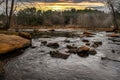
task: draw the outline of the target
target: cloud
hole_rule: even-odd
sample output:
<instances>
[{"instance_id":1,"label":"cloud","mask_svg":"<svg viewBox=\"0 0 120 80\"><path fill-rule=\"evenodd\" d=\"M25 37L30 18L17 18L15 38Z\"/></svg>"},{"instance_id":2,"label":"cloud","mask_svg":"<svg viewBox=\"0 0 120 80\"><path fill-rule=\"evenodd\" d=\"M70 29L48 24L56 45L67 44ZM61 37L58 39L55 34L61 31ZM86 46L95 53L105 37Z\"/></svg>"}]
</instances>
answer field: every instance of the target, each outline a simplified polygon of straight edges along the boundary
<instances>
[{"instance_id":1,"label":"cloud","mask_svg":"<svg viewBox=\"0 0 120 80\"><path fill-rule=\"evenodd\" d=\"M20 0L20 1L26 2L26 1L32 1L33 2L33 1L40 1L40 2L82 2L82 1L89 1L90 2L96 1L97 2L97 1L104 1L104 0ZM19 0L18 0L19 1Z\"/></svg>"}]
</instances>

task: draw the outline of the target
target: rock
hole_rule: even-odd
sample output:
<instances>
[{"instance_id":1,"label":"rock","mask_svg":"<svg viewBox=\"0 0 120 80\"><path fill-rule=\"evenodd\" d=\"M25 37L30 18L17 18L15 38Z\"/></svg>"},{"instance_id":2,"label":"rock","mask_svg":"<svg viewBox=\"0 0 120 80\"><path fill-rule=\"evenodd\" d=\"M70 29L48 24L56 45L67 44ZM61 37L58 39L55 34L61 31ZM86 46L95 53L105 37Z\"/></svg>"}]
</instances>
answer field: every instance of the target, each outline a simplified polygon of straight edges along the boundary
<instances>
[{"instance_id":1,"label":"rock","mask_svg":"<svg viewBox=\"0 0 120 80\"><path fill-rule=\"evenodd\" d=\"M33 46L32 44L31 48L36 48L38 46Z\"/></svg>"},{"instance_id":2,"label":"rock","mask_svg":"<svg viewBox=\"0 0 120 80\"><path fill-rule=\"evenodd\" d=\"M94 35L94 33L86 31L84 31L83 34Z\"/></svg>"},{"instance_id":3,"label":"rock","mask_svg":"<svg viewBox=\"0 0 120 80\"><path fill-rule=\"evenodd\" d=\"M65 39L64 42L69 43L70 43L70 40Z\"/></svg>"},{"instance_id":4,"label":"rock","mask_svg":"<svg viewBox=\"0 0 120 80\"><path fill-rule=\"evenodd\" d=\"M48 31L53 31L51 32L55 31L55 29L52 29Z\"/></svg>"},{"instance_id":5,"label":"rock","mask_svg":"<svg viewBox=\"0 0 120 80\"><path fill-rule=\"evenodd\" d=\"M75 46L70 45L66 45L67 48L70 49L77 49L77 47Z\"/></svg>"},{"instance_id":6,"label":"rock","mask_svg":"<svg viewBox=\"0 0 120 80\"><path fill-rule=\"evenodd\" d=\"M81 40L84 42L89 42L89 40L85 39Z\"/></svg>"},{"instance_id":7,"label":"rock","mask_svg":"<svg viewBox=\"0 0 120 80\"><path fill-rule=\"evenodd\" d=\"M78 48L77 51L78 53L85 52L89 51L90 49L90 47L86 46L82 46Z\"/></svg>"},{"instance_id":8,"label":"rock","mask_svg":"<svg viewBox=\"0 0 120 80\"><path fill-rule=\"evenodd\" d=\"M102 41L94 41L92 45L92 47L96 48L100 46L101 44L102 46Z\"/></svg>"},{"instance_id":9,"label":"rock","mask_svg":"<svg viewBox=\"0 0 120 80\"><path fill-rule=\"evenodd\" d=\"M91 35L94 35L94 33L86 31L84 31L83 34L83 36L90 37L94 37Z\"/></svg>"},{"instance_id":10,"label":"rock","mask_svg":"<svg viewBox=\"0 0 120 80\"><path fill-rule=\"evenodd\" d=\"M87 46L82 46L78 48L77 51L77 55L79 55L81 57L88 57L89 55L88 51L91 49Z\"/></svg>"},{"instance_id":11,"label":"rock","mask_svg":"<svg viewBox=\"0 0 120 80\"><path fill-rule=\"evenodd\" d=\"M47 43L47 41L42 41L41 43L42 45L46 45Z\"/></svg>"},{"instance_id":12,"label":"rock","mask_svg":"<svg viewBox=\"0 0 120 80\"><path fill-rule=\"evenodd\" d=\"M89 55L87 52L85 53L77 53L78 56L83 57L88 57Z\"/></svg>"},{"instance_id":13,"label":"rock","mask_svg":"<svg viewBox=\"0 0 120 80\"><path fill-rule=\"evenodd\" d=\"M30 34L26 32L19 32L19 36L20 36L27 39L31 39L32 38Z\"/></svg>"},{"instance_id":14,"label":"rock","mask_svg":"<svg viewBox=\"0 0 120 80\"><path fill-rule=\"evenodd\" d=\"M90 43L88 42L85 44L88 46L90 46Z\"/></svg>"},{"instance_id":15,"label":"rock","mask_svg":"<svg viewBox=\"0 0 120 80\"><path fill-rule=\"evenodd\" d=\"M20 49L26 47L30 45L30 40L23 38L19 36L14 35L10 35L0 34L0 54L4 54L15 50L18 49Z\"/></svg>"},{"instance_id":16,"label":"rock","mask_svg":"<svg viewBox=\"0 0 120 80\"><path fill-rule=\"evenodd\" d=\"M38 29L34 29L33 31L34 33L38 33L40 31Z\"/></svg>"},{"instance_id":17,"label":"rock","mask_svg":"<svg viewBox=\"0 0 120 80\"><path fill-rule=\"evenodd\" d=\"M91 55L96 55L97 53L97 51L93 49L90 49L88 53Z\"/></svg>"},{"instance_id":18,"label":"rock","mask_svg":"<svg viewBox=\"0 0 120 80\"><path fill-rule=\"evenodd\" d=\"M59 58L66 59L70 56L70 54L65 52L63 53L64 52L54 51L50 51L50 53L49 53L51 57Z\"/></svg>"},{"instance_id":19,"label":"rock","mask_svg":"<svg viewBox=\"0 0 120 80\"><path fill-rule=\"evenodd\" d=\"M72 53L76 54L77 53L77 49L70 49L66 52L68 53Z\"/></svg>"},{"instance_id":20,"label":"rock","mask_svg":"<svg viewBox=\"0 0 120 80\"><path fill-rule=\"evenodd\" d=\"M57 43L48 43L47 46L52 48L56 48L55 49L59 47L59 44Z\"/></svg>"},{"instance_id":21,"label":"rock","mask_svg":"<svg viewBox=\"0 0 120 80\"><path fill-rule=\"evenodd\" d=\"M115 50L112 50L112 53L115 53Z\"/></svg>"},{"instance_id":22,"label":"rock","mask_svg":"<svg viewBox=\"0 0 120 80\"><path fill-rule=\"evenodd\" d=\"M120 35L115 33L111 33L113 34L109 34L106 36L111 37L120 37Z\"/></svg>"}]
</instances>

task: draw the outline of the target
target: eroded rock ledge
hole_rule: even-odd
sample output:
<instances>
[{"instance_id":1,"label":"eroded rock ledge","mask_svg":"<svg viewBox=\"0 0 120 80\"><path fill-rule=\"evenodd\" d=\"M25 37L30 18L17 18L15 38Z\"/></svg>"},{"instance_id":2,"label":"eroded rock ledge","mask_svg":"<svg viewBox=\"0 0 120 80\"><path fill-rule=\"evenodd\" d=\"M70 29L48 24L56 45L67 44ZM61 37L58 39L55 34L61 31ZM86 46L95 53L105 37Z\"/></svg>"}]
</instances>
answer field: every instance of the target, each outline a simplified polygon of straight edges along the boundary
<instances>
[{"instance_id":1,"label":"eroded rock ledge","mask_svg":"<svg viewBox=\"0 0 120 80\"><path fill-rule=\"evenodd\" d=\"M20 49L26 47L30 45L30 40L20 37L21 36L12 35L0 34L0 54L4 54L15 50L18 49Z\"/></svg>"}]
</instances>

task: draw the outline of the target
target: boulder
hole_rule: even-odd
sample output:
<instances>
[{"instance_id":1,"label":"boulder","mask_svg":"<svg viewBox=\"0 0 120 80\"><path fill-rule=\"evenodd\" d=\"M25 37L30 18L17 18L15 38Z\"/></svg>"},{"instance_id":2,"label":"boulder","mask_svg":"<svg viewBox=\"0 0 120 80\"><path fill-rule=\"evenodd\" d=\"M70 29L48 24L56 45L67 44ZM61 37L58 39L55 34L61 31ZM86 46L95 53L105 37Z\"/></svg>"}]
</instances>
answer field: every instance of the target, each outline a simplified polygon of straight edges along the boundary
<instances>
[{"instance_id":1,"label":"boulder","mask_svg":"<svg viewBox=\"0 0 120 80\"><path fill-rule=\"evenodd\" d=\"M85 52L89 51L90 49L90 47L86 46L82 46L78 48L77 51L78 53Z\"/></svg>"},{"instance_id":2,"label":"boulder","mask_svg":"<svg viewBox=\"0 0 120 80\"><path fill-rule=\"evenodd\" d=\"M115 33L111 33L113 34L109 34L106 36L111 37L120 37L120 35Z\"/></svg>"},{"instance_id":3,"label":"boulder","mask_svg":"<svg viewBox=\"0 0 120 80\"><path fill-rule=\"evenodd\" d=\"M59 58L66 59L70 56L70 54L65 52L54 51L50 51L49 53L51 57Z\"/></svg>"},{"instance_id":4,"label":"boulder","mask_svg":"<svg viewBox=\"0 0 120 80\"><path fill-rule=\"evenodd\" d=\"M77 55L79 55L81 57L88 57L89 55L89 53L88 53L90 49L88 46L82 46L78 48L77 51Z\"/></svg>"},{"instance_id":5,"label":"boulder","mask_svg":"<svg viewBox=\"0 0 120 80\"><path fill-rule=\"evenodd\" d=\"M32 35L26 32L19 32L19 34L18 35L22 37L27 39L31 39L32 37L30 36Z\"/></svg>"},{"instance_id":6,"label":"boulder","mask_svg":"<svg viewBox=\"0 0 120 80\"><path fill-rule=\"evenodd\" d=\"M30 45L30 40L20 37L21 36L12 35L0 34L0 54L4 54L15 50L18 49L20 49L26 47Z\"/></svg>"},{"instance_id":7,"label":"boulder","mask_svg":"<svg viewBox=\"0 0 120 80\"><path fill-rule=\"evenodd\" d=\"M57 43L48 43L47 46L55 49L59 47L59 44Z\"/></svg>"}]
</instances>

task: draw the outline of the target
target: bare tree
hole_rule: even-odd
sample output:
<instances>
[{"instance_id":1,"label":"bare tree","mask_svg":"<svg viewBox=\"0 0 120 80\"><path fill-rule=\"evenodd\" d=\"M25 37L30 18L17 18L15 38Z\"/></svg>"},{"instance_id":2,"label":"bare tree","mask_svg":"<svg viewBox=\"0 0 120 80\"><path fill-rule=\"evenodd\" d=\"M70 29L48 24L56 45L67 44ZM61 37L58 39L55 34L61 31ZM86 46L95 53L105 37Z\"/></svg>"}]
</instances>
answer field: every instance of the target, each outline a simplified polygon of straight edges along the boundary
<instances>
[{"instance_id":1,"label":"bare tree","mask_svg":"<svg viewBox=\"0 0 120 80\"><path fill-rule=\"evenodd\" d=\"M113 25L114 23L113 31L117 32L116 31L118 30L119 26L117 22L117 14L116 13L117 9L116 5L117 7L116 3L117 5L118 0L106 0L108 6L111 12L112 18L113 16Z\"/></svg>"},{"instance_id":2,"label":"bare tree","mask_svg":"<svg viewBox=\"0 0 120 80\"><path fill-rule=\"evenodd\" d=\"M11 1L10 8L9 6L8 2L10 1L7 0L5 1L6 5L6 24L4 28L7 29L9 29L11 24L11 20L13 13L14 4L14 0L11 0ZM11 9L9 11L9 8Z\"/></svg>"}]
</instances>

